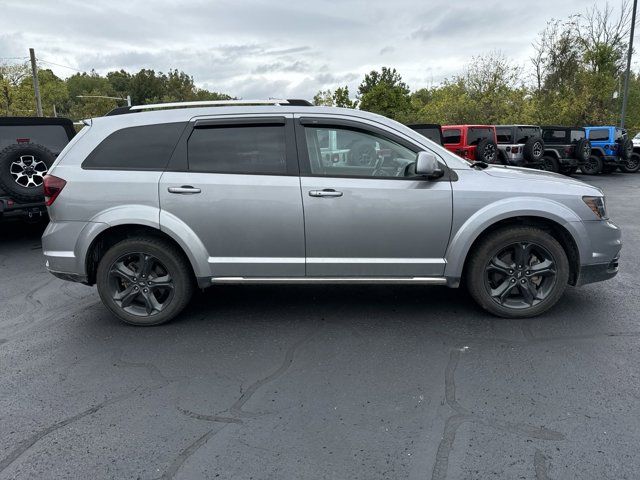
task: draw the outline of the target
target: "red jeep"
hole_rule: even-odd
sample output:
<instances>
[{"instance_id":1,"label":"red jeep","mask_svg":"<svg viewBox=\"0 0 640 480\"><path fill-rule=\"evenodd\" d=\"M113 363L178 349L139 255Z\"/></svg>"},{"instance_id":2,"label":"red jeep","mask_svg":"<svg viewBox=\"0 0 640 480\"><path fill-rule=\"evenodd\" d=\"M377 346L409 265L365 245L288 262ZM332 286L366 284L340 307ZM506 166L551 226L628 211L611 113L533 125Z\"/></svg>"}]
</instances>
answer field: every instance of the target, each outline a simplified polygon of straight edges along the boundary
<instances>
[{"instance_id":1,"label":"red jeep","mask_svg":"<svg viewBox=\"0 0 640 480\"><path fill-rule=\"evenodd\" d=\"M444 147L471 162L476 161L482 161L488 163L497 163L497 155L498 153L496 131L495 126L489 125L448 125L442 127Z\"/></svg>"}]
</instances>

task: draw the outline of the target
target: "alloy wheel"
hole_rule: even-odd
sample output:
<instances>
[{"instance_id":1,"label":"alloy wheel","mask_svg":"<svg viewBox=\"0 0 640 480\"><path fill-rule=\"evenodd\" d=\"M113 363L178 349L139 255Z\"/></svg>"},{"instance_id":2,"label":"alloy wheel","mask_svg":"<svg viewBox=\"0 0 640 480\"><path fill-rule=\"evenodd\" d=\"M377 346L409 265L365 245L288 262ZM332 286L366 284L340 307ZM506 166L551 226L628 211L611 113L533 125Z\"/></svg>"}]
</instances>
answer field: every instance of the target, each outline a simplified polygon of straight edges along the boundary
<instances>
[{"instance_id":1,"label":"alloy wheel","mask_svg":"<svg viewBox=\"0 0 640 480\"><path fill-rule=\"evenodd\" d=\"M11 163L10 168L10 173L17 184L23 187L31 188L40 186L43 184L44 178L48 170L46 163L32 155L21 155L18 160Z\"/></svg>"},{"instance_id":2,"label":"alloy wheel","mask_svg":"<svg viewBox=\"0 0 640 480\"><path fill-rule=\"evenodd\" d=\"M490 144L488 144L484 149L484 157L488 164L489 163L494 163L496 160L496 149L494 145Z\"/></svg>"},{"instance_id":3,"label":"alloy wheel","mask_svg":"<svg viewBox=\"0 0 640 480\"><path fill-rule=\"evenodd\" d=\"M115 304L129 314L148 317L159 313L167 307L173 299L174 289L173 278L164 264L156 257L146 253L139 252L126 254L118 258L111 266L108 273L111 296Z\"/></svg>"},{"instance_id":4,"label":"alloy wheel","mask_svg":"<svg viewBox=\"0 0 640 480\"><path fill-rule=\"evenodd\" d=\"M519 242L502 247L489 261L485 267L484 284L492 299L501 306L514 309L526 309L534 306L545 300L552 292L556 282L556 261L547 249L535 243L527 242Z\"/></svg>"}]
</instances>

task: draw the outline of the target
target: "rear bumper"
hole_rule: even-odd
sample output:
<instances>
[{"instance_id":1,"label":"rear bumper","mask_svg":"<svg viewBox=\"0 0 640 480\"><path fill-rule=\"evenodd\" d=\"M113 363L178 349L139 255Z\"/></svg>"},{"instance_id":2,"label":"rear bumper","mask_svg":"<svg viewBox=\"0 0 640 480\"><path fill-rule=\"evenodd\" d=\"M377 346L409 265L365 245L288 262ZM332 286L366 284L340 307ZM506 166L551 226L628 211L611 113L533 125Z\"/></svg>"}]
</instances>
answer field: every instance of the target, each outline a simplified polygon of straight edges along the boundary
<instances>
[{"instance_id":1,"label":"rear bumper","mask_svg":"<svg viewBox=\"0 0 640 480\"><path fill-rule=\"evenodd\" d=\"M34 219L45 218L47 214L44 202L19 203L8 197L0 197L0 218L29 218Z\"/></svg>"}]
</instances>

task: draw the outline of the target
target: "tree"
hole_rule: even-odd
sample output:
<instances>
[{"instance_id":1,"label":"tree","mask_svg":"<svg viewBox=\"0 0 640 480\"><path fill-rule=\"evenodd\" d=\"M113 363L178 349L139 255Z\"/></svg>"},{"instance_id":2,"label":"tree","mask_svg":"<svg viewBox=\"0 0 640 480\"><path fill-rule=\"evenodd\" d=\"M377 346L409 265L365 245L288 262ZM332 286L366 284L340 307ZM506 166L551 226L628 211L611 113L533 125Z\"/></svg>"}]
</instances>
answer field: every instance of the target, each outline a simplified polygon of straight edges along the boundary
<instances>
[{"instance_id":1,"label":"tree","mask_svg":"<svg viewBox=\"0 0 640 480\"><path fill-rule=\"evenodd\" d=\"M397 72L395 68L382 67L380 72L374 70L365 75L364 79L358 88L359 104L360 109L369 111L399 120L405 120L411 113L411 105L410 90L407 84L402 81L401 75Z\"/></svg>"},{"instance_id":2,"label":"tree","mask_svg":"<svg viewBox=\"0 0 640 480\"><path fill-rule=\"evenodd\" d=\"M323 106L331 106L347 108L356 108L359 101L350 99L348 86L343 87L338 87L333 91L329 89L325 90L321 90L317 92L313 99L314 105Z\"/></svg>"}]
</instances>

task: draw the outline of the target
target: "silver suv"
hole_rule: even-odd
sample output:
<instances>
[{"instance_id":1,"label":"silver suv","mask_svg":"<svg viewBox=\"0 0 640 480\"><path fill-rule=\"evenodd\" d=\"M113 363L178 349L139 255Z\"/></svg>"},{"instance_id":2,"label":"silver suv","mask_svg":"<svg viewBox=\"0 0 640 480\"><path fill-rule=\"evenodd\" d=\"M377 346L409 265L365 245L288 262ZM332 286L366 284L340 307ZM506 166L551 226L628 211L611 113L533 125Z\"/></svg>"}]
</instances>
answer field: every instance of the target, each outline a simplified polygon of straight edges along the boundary
<instances>
[{"instance_id":1,"label":"silver suv","mask_svg":"<svg viewBox=\"0 0 640 480\"><path fill-rule=\"evenodd\" d=\"M104 305L123 321L138 325L156 325L174 318L187 305L194 288L233 283L373 283L459 286L463 281L478 304L495 315L511 318L537 316L558 302L567 284L578 285L608 279L617 273L621 239L620 229L608 220L603 193L599 189L559 175L525 169L469 163L400 123L365 111L311 106L302 101L274 101L216 105L175 104L132 107L121 114L90 120L59 156L45 180L45 193L51 221L42 238L48 271L61 278L96 286Z\"/></svg>"}]
</instances>

